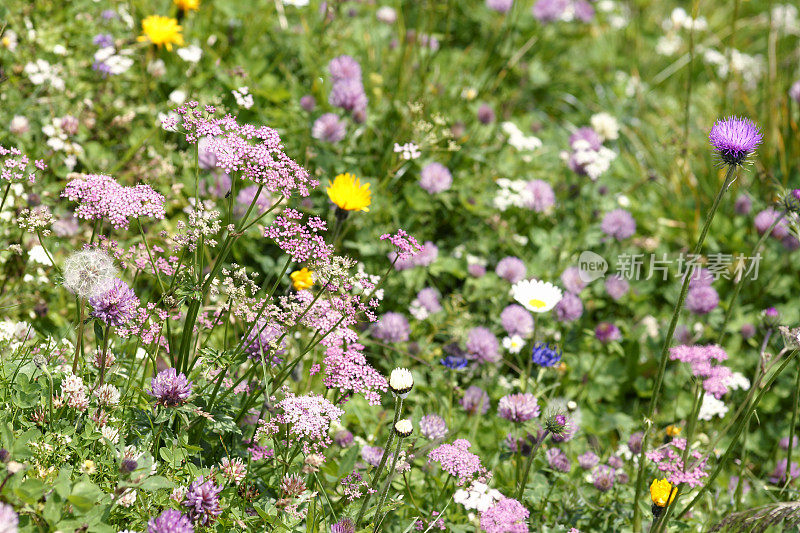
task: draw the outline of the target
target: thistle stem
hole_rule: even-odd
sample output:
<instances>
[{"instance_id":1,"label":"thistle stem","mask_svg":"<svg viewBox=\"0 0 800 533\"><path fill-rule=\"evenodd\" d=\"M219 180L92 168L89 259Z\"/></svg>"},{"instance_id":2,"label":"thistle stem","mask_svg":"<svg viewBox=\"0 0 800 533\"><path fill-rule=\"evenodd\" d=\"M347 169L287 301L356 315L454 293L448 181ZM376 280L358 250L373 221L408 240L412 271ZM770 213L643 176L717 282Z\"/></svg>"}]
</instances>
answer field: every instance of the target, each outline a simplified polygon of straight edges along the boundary
<instances>
[{"instance_id":1,"label":"thistle stem","mask_svg":"<svg viewBox=\"0 0 800 533\"><path fill-rule=\"evenodd\" d=\"M521 501L522 497L532 465L533 460L542 444L550 434L545 428L543 437L537 441L536 446L532 449L527 461L526 464L523 476L517 490L515 497L518 501Z\"/></svg>"}]
</instances>

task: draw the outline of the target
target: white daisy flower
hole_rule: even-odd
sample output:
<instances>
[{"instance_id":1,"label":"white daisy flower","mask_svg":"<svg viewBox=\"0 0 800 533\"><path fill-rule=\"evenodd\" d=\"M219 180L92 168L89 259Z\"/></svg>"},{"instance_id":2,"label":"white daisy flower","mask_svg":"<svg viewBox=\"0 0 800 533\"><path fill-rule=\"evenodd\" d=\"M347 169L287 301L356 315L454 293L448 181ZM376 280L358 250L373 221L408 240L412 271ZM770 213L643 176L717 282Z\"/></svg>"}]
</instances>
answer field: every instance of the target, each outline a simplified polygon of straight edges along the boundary
<instances>
[{"instance_id":1,"label":"white daisy flower","mask_svg":"<svg viewBox=\"0 0 800 533\"><path fill-rule=\"evenodd\" d=\"M511 291L512 297L531 312L542 313L550 311L561 300L563 295L562 290L551 283L533 279L531 280L523 280L513 285Z\"/></svg>"}]
</instances>

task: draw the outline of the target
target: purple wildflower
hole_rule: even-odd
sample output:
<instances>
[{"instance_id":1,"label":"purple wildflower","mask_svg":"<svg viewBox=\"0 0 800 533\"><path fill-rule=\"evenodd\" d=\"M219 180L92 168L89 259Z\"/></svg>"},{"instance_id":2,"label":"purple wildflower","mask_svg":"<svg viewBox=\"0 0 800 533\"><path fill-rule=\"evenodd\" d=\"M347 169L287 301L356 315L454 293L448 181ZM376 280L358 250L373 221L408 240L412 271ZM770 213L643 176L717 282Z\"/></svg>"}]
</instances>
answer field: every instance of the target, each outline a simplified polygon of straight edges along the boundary
<instances>
[{"instance_id":1,"label":"purple wildflower","mask_svg":"<svg viewBox=\"0 0 800 533\"><path fill-rule=\"evenodd\" d=\"M556 21L560 19L569 6L569 0L538 0L534 5L532 9L533 15L536 19L543 23L547 23Z\"/></svg>"},{"instance_id":2,"label":"purple wildflower","mask_svg":"<svg viewBox=\"0 0 800 533\"><path fill-rule=\"evenodd\" d=\"M470 414L487 414L490 404L490 399L486 391L475 385L470 385L466 390L460 401L461 406Z\"/></svg>"},{"instance_id":3,"label":"purple wildflower","mask_svg":"<svg viewBox=\"0 0 800 533\"><path fill-rule=\"evenodd\" d=\"M519 335L524 337L532 333L534 324L533 316L522 306L518 304L509 304L501 313L500 318L503 327L509 335Z\"/></svg>"},{"instance_id":4,"label":"purple wildflower","mask_svg":"<svg viewBox=\"0 0 800 533\"><path fill-rule=\"evenodd\" d=\"M174 509L167 509L161 513L158 517L150 519L148 523L148 533L194 533L194 528L190 519L179 511Z\"/></svg>"},{"instance_id":5,"label":"purple wildflower","mask_svg":"<svg viewBox=\"0 0 800 533\"><path fill-rule=\"evenodd\" d=\"M346 133L345 122L339 118L335 113L326 113L319 117L314 123L312 127L312 137L319 140L330 143L337 143L343 139Z\"/></svg>"},{"instance_id":6,"label":"purple wildflower","mask_svg":"<svg viewBox=\"0 0 800 533\"><path fill-rule=\"evenodd\" d=\"M452 176L448 168L438 162L434 162L427 165L422 169L419 182L420 186L430 194L436 194L450 189L453 181Z\"/></svg>"},{"instance_id":7,"label":"purple wildflower","mask_svg":"<svg viewBox=\"0 0 800 533\"><path fill-rule=\"evenodd\" d=\"M354 442L354 438L352 433L346 430L339 430L334 437L334 442L339 446L343 448L347 448Z\"/></svg>"},{"instance_id":8,"label":"purple wildflower","mask_svg":"<svg viewBox=\"0 0 800 533\"><path fill-rule=\"evenodd\" d=\"M409 340L410 328L408 321L402 314L394 312L388 312L383 315L379 321L375 323L372 329L372 335L376 338L390 343L405 342Z\"/></svg>"},{"instance_id":9,"label":"purple wildflower","mask_svg":"<svg viewBox=\"0 0 800 533\"><path fill-rule=\"evenodd\" d=\"M781 213L771 207L770 207L757 214L754 220L754 224L759 234L763 235L781 216ZM782 239L790 234L785 220L780 220L773 229L771 235L777 239Z\"/></svg>"},{"instance_id":10,"label":"purple wildflower","mask_svg":"<svg viewBox=\"0 0 800 533\"><path fill-rule=\"evenodd\" d=\"M512 283L515 283L525 278L527 272L524 262L519 258L512 256L507 256L500 260L496 265L495 272L498 276Z\"/></svg>"},{"instance_id":11,"label":"purple wildflower","mask_svg":"<svg viewBox=\"0 0 800 533\"><path fill-rule=\"evenodd\" d=\"M93 308L91 315L99 319L107 325L112 326L121 326L125 325L135 317L139 304L139 300L132 289L123 281L119 279L115 279L111 288L106 292L100 296L90 297L89 302Z\"/></svg>"},{"instance_id":12,"label":"purple wildflower","mask_svg":"<svg viewBox=\"0 0 800 533\"><path fill-rule=\"evenodd\" d=\"M583 313L583 305L581 299L576 295L569 292L565 292L561 300L556 305L554 309L555 317L557 321L566 323L574 321L580 318Z\"/></svg>"},{"instance_id":13,"label":"purple wildflower","mask_svg":"<svg viewBox=\"0 0 800 533\"><path fill-rule=\"evenodd\" d=\"M363 461L372 466L376 467L379 465L384 453L384 449L380 447L364 446L361 451L361 457Z\"/></svg>"},{"instance_id":14,"label":"purple wildflower","mask_svg":"<svg viewBox=\"0 0 800 533\"><path fill-rule=\"evenodd\" d=\"M554 366L561 361L561 351L556 346L543 342L537 342L532 351L532 362L541 367L550 367Z\"/></svg>"},{"instance_id":15,"label":"purple wildflower","mask_svg":"<svg viewBox=\"0 0 800 533\"><path fill-rule=\"evenodd\" d=\"M632 434L628 441L628 447L633 454L636 455L640 453L642 448L643 438L643 432L639 431Z\"/></svg>"},{"instance_id":16,"label":"purple wildflower","mask_svg":"<svg viewBox=\"0 0 800 533\"><path fill-rule=\"evenodd\" d=\"M611 322L600 322L595 329L595 335L598 340L603 343L607 343L613 341L619 341L622 337L619 328Z\"/></svg>"},{"instance_id":17,"label":"purple wildflower","mask_svg":"<svg viewBox=\"0 0 800 533\"><path fill-rule=\"evenodd\" d=\"M486 469L482 466L480 457L468 451L472 444L465 439L457 439L451 444L442 444L431 451L428 455L428 463L434 462L438 462L443 470L456 478L456 484L461 486L470 481L476 475L479 481L485 480L487 475Z\"/></svg>"},{"instance_id":18,"label":"purple wildflower","mask_svg":"<svg viewBox=\"0 0 800 533\"><path fill-rule=\"evenodd\" d=\"M131 187L122 186L111 176L94 174L90 174L72 179L67 184L61 196L78 203L75 214L78 218L89 220L106 220L116 229L128 229L131 219L142 217L151 217L157 219L165 218L164 203L164 196L156 192L148 185L141 184Z\"/></svg>"},{"instance_id":19,"label":"purple wildflower","mask_svg":"<svg viewBox=\"0 0 800 533\"><path fill-rule=\"evenodd\" d=\"M426 287L419 291L416 298L419 304L429 313L435 313L442 310L442 307L439 301L439 293L434 287Z\"/></svg>"},{"instance_id":20,"label":"purple wildflower","mask_svg":"<svg viewBox=\"0 0 800 533\"><path fill-rule=\"evenodd\" d=\"M571 464L569 459L563 451L557 448L549 448L545 454L547 462L552 469L562 472L569 472L571 468Z\"/></svg>"},{"instance_id":21,"label":"purple wildflower","mask_svg":"<svg viewBox=\"0 0 800 533\"><path fill-rule=\"evenodd\" d=\"M415 256L420 254L422 249L417 240L402 229L398 229L395 234L385 234L381 235L380 240L388 240L395 247L396 251L391 253L390 256L393 254L392 260L397 259L397 263L406 262L415 262ZM397 268L397 264L396 265L397 270L402 270L401 268Z\"/></svg>"},{"instance_id":22,"label":"purple wildflower","mask_svg":"<svg viewBox=\"0 0 800 533\"><path fill-rule=\"evenodd\" d=\"M17 533L18 521L18 515L10 505L4 503L0 503L0 532L5 533Z\"/></svg>"},{"instance_id":23,"label":"purple wildflower","mask_svg":"<svg viewBox=\"0 0 800 533\"><path fill-rule=\"evenodd\" d=\"M586 284L580 277L580 269L574 265L564 270L560 278L566 290L574 294L578 294L585 288Z\"/></svg>"},{"instance_id":24,"label":"purple wildflower","mask_svg":"<svg viewBox=\"0 0 800 533\"><path fill-rule=\"evenodd\" d=\"M477 117L479 121L483 124L489 124L495 120L495 114L493 110L490 106L486 104L482 104L479 108L477 112ZM508 1L509 7L512 1L504 0L499 1ZM490 1L492 0L487 0L487 2Z\"/></svg>"},{"instance_id":25,"label":"purple wildflower","mask_svg":"<svg viewBox=\"0 0 800 533\"><path fill-rule=\"evenodd\" d=\"M730 117L717 121L713 126L709 135L709 140L714 150L718 155L723 163L731 166L742 165L753 150L761 143L763 138L760 130L754 122L748 119L735 117Z\"/></svg>"},{"instance_id":26,"label":"purple wildflower","mask_svg":"<svg viewBox=\"0 0 800 533\"><path fill-rule=\"evenodd\" d=\"M175 406L186 402L192 391L192 384L183 373L178 373L175 368L168 368L159 372L151 381L151 390L147 393L157 399L157 403L166 406Z\"/></svg>"},{"instance_id":27,"label":"purple wildflower","mask_svg":"<svg viewBox=\"0 0 800 533\"><path fill-rule=\"evenodd\" d=\"M277 345L277 341L283 337L283 331L276 325L268 324L265 319L261 319L252 326L248 333L244 343L244 350L250 358L259 363L277 364L282 361L280 357L285 353L286 343L285 339L281 341L280 345Z\"/></svg>"},{"instance_id":28,"label":"purple wildflower","mask_svg":"<svg viewBox=\"0 0 800 533\"><path fill-rule=\"evenodd\" d=\"M629 282L617 274L607 277L604 284L607 293L616 301L623 297L629 290Z\"/></svg>"},{"instance_id":29,"label":"purple wildflower","mask_svg":"<svg viewBox=\"0 0 800 533\"><path fill-rule=\"evenodd\" d=\"M219 503L219 495L223 487L218 487L212 479L205 481L203 476L199 476L190 486L185 496L183 505L187 507L189 516L192 520L201 524L206 525L214 521L222 512Z\"/></svg>"},{"instance_id":30,"label":"purple wildflower","mask_svg":"<svg viewBox=\"0 0 800 533\"><path fill-rule=\"evenodd\" d=\"M308 112L312 112L316 105L316 99L311 95L304 95L299 102L302 109Z\"/></svg>"},{"instance_id":31,"label":"purple wildflower","mask_svg":"<svg viewBox=\"0 0 800 533\"><path fill-rule=\"evenodd\" d=\"M356 79L348 79L334 83L329 98L329 102L332 106L341 108L347 111L360 111L366 109L368 101L361 81Z\"/></svg>"},{"instance_id":32,"label":"purple wildflower","mask_svg":"<svg viewBox=\"0 0 800 533\"><path fill-rule=\"evenodd\" d=\"M362 75L360 64L352 57L348 55L342 55L335 58L331 59L328 65L328 69L334 81L337 82L347 80L360 80Z\"/></svg>"},{"instance_id":33,"label":"purple wildflower","mask_svg":"<svg viewBox=\"0 0 800 533\"><path fill-rule=\"evenodd\" d=\"M599 458L593 451L588 451L578 457L578 463L581 468L585 470L590 470L596 466L599 462Z\"/></svg>"},{"instance_id":34,"label":"purple wildflower","mask_svg":"<svg viewBox=\"0 0 800 533\"><path fill-rule=\"evenodd\" d=\"M595 488L602 492L607 492L613 488L615 477L615 470L607 465L600 465L592 474L592 481Z\"/></svg>"},{"instance_id":35,"label":"purple wildflower","mask_svg":"<svg viewBox=\"0 0 800 533\"><path fill-rule=\"evenodd\" d=\"M421 418L419 425L420 434L430 440L443 438L448 434L448 429L445 420L441 417L435 414L429 414Z\"/></svg>"},{"instance_id":36,"label":"purple wildflower","mask_svg":"<svg viewBox=\"0 0 800 533\"><path fill-rule=\"evenodd\" d=\"M499 342L493 333L487 328L479 326L470 330L466 344L466 349L468 353L478 361L482 363L497 363L501 358L499 350Z\"/></svg>"},{"instance_id":37,"label":"purple wildflower","mask_svg":"<svg viewBox=\"0 0 800 533\"><path fill-rule=\"evenodd\" d=\"M736 213L740 215L746 215L750 213L752 206L752 202L750 198L747 194L742 194L737 197L734 207Z\"/></svg>"},{"instance_id":38,"label":"purple wildflower","mask_svg":"<svg viewBox=\"0 0 800 533\"><path fill-rule=\"evenodd\" d=\"M608 236L621 241L630 237L636 232L636 222L629 212L624 209L619 208L609 212L605 215L601 223L601 230Z\"/></svg>"},{"instance_id":39,"label":"purple wildflower","mask_svg":"<svg viewBox=\"0 0 800 533\"><path fill-rule=\"evenodd\" d=\"M587 126L578 129L570 136L569 141L571 147L575 148L575 142L582 141L586 142L593 151L597 151L602 145L602 139L598 133L592 128Z\"/></svg>"},{"instance_id":40,"label":"purple wildflower","mask_svg":"<svg viewBox=\"0 0 800 533\"><path fill-rule=\"evenodd\" d=\"M94 37L92 42L94 45L102 48L114 46L114 40L112 35L107 33L101 33Z\"/></svg>"},{"instance_id":41,"label":"purple wildflower","mask_svg":"<svg viewBox=\"0 0 800 533\"><path fill-rule=\"evenodd\" d=\"M699 315L703 315L708 313L717 307L719 303L719 297L717 291L713 288L709 286L700 286L689 290L686 297L686 306L691 312Z\"/></svg>"},{"instance_id":42,"label":"purple wildflower","mask_svg":"<svg viewBox=\"0 0 800 533\"><path fill-rule=\"evenodd\" d=\"M521 423L532 419L538 416L540 411L537 401L534 395L530 393L517 393L507 395L501 398L498 404L498 415L503 418L516 423Z\"/></svg>"},{"instance_id":43,"label":"purple wildflower","mask_svg":"<svg viewBox=\"0 0 800 533\"><path fill-rule=\"evenodd\" d=\"M513 0L486 0L486 4L487 8L488 8L501 13L507 13L511 8L513 4Z\"/></svg>"},{"instance_id":44,"label":"purple wildflower","mask_svg":"<svg viewBox=\"0 0 800 533\"><path fill-rule=\"evenodd\" d=\"M778 461L775 468L769 478L769 481L774 484L781 484L785 482L787 477L787 459L783 458ZM796 462L792 462L789 471L789 477L793 480L800 476L800 468Z\"/></svg>"},{"instance_id":45,"label":"purple wildflower","mask_svg":"<svg viewBox=\"0 0 800 533\"><path fill-rule=\"evenodd\" d=\"M523 206L538 213L542 213L547 211L555 204L555 195L551 186L546 182L542 180L531 180L526 184L526 188L523 197Z\"/></svg>"},{"instance_id":46,"label":"purple wildflower","mask_svg":"<svg viewBox=\"0 0 800 533\"><path fill-rule=\"evenodd\" d=\"M331 533L355 533L355 525L353 521L349 518L345 517L340 520L336 523L331 526Z\"/></svg>"}]
</instances>

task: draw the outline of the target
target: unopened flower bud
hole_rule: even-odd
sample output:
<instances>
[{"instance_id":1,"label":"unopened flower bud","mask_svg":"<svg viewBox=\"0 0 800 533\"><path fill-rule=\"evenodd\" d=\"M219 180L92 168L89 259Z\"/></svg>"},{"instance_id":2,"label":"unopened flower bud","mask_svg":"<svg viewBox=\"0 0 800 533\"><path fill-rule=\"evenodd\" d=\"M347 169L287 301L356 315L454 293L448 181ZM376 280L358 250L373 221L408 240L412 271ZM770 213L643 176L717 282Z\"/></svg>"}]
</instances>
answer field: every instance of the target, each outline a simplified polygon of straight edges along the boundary
<instances>
[{"instance_id":1,"label":"unopened flower bud","mask_svg":"<svg viewBox=\"0 0 800 533\"><path fill-rule=\"evenodd\" d=\"M410 371L404 368L396 368L390 373L389 385L390 389L397 395L404 399L405 399L413 387L414 383L413 377Z\"/></svg>"},{"instance_id":2,"label":"unopened flower bud","mask_svg":"<svg viewBox=\"0 0 800 533\"><path fill-rule=\"evenodd\" d=\"M410 420L406 419L401 419L395 424L394 428L397 434L402 438L408 437L412 434L413 430L413 426Z\"/></svg>"}]
</instances>

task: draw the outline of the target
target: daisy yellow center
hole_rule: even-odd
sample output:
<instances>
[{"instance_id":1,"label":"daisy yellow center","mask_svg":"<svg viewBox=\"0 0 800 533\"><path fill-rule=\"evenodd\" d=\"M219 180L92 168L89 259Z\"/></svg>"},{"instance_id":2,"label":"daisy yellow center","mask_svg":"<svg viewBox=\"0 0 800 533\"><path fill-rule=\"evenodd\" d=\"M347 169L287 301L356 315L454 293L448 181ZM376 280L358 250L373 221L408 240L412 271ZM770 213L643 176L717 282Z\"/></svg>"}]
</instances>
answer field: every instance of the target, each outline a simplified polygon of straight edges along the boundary
<instances>
[{"instance_id":1,"label":"daisy yellow center","mask_svg":"<svg viewBox=\"0 0 800 533\"><path fill-rule=\"evenodd\" d=\"M546 306L546 303L542 300L533 298L535 299L529 299L529 304L530 306L535 308L540 309Z\"/></svg>"},{"instance_id":2,"label":"daisy yellow center","mask_svg":"<svg viewBox=\"0 0 800 533\"><path fill-rule=\"evenodd\" d=\"M173 43L181 46L185 44L183 39L181 26L176 19L168 17L156 15L152 15L145 18L142 22L142 30L144 35L139 36L137 40L141 42L148 41L158 46L164 46L171 51Z\"/></svg>"},{"instance_id":3,"label":"daisy yellow center","mask_svg":"<svg viewBox=\"0 0 800 533\"><path fill-rule=\"evenodd\" d=\"M330 200L342 210L351 211L369 211L369 206L371 203L371 193L369 189L370 183L361 184L360 179L348 173L338 175L330 186L326 190Z\"/></svg>"}]
</instances>

